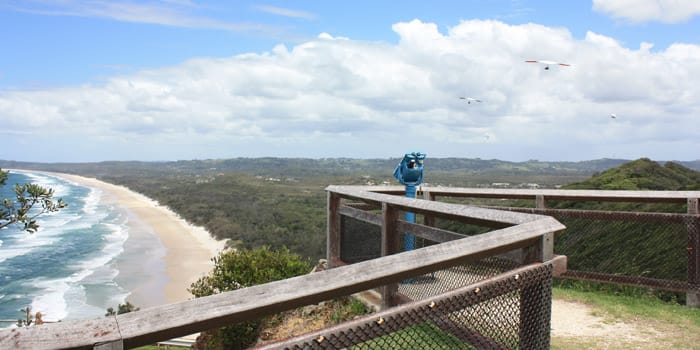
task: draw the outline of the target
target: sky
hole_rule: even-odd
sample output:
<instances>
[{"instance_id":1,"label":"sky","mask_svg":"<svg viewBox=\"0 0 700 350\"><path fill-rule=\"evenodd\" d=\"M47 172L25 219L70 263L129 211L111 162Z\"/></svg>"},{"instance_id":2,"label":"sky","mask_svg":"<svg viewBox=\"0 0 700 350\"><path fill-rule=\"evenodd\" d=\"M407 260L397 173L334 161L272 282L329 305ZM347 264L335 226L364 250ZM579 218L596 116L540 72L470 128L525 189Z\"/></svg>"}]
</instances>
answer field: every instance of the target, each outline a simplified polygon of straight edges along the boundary
<instances>
[{"instance_id":1,"label":"sky","mask_svg":"<svg viewBox=\"0 0 700 350\"><path fill-rule=\"evenodd\" d=\"M89 162L119 160L159 161L248 157L333 158L388 158L419 150L434 158L454 157L509 160L575 161L610 158L689 161L700 159L700 0L579 0L345 1L262 1L168 0L154 1L0 0L0 159L39 162ZM529 60L555 62L547 65Z\"/></svg>"}]
</instances>

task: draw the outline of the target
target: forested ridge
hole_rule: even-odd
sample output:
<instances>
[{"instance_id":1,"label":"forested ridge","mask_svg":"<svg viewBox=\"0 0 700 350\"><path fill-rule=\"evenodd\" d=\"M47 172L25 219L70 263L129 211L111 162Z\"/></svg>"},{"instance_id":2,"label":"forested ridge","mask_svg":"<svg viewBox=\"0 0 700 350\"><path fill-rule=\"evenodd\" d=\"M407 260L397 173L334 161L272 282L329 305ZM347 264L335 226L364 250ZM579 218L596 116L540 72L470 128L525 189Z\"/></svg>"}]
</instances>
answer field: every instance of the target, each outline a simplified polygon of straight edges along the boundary
<instances>
[{"instance_id":1,"label":"forested ridge","mask_svg":"<svg viewBox=\"0 0 700 350\"><path fill-rule=\"evenodd\" d=\"M606 171L602 173L596 173L591 178L581 182L568 185L564 188L573 189L591 189L614 190L700 190L700 172L688 168L678 163L672 162L667 162L662 165L647 158L642 158Z\"/></svg>"},{"instance_id":2,"label":"forested ridge","mask_svg":"<svg viewBox=\"0 0 700 350\"><path fill-rule=\"evenodd\" d=\"M0 167L61 172L93 177L115 184L123 185L154 199L167 206L192 223L203 226L218 238L226 238L237 247L254 248L266 245L276 248L284 246L303 256L318 259L325 255L326 195L324 188L329 185L381 183L398 184L392 176L393 170L400 159L358 159L336 158L323 159L285 158L237 158L221 160L202 160L162 162L36 163L0 161ZM520 163L495 160L448 158L427 158L425 168L425 183L468 187L487 186L494 182L537 183L546 188L575 183L570 188L614 188L619 181L627 187L617 189L646 189L645 184L674 187L667 189L693 188L693 171L675 163L666 163L662 170L680 174L672 176L653 167L646 167L658 173L662 180L646 182L639 180L647 177L641 170L633 173L641 187L631 188L622 179L600 185L600 179L617 178L615 167L627 161L606 159L582 162L543 162L534 160ZM672 178L684 184L671 186L667 178ZM629 164L619 168L628 169Z\"/></svg>"}]
</instances>

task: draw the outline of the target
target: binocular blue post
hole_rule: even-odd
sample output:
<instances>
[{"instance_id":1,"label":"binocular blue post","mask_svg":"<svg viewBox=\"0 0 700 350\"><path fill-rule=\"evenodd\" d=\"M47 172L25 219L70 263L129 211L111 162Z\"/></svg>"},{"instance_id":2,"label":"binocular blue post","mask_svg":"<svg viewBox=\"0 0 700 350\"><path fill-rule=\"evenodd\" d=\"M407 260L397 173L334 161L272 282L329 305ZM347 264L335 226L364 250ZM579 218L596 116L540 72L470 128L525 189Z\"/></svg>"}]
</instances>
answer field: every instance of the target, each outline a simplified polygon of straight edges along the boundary
<instances>
[{"instance_id":1,"label":"binocular blue post","mask_svg":"<svg viewBox=\"0 0 700 350\"><path fill-rule=\"evenodd\" d=\"M423 173L423 162L425 158L425 153L419 152L412 152L405 154L402 160L397 166L394 172L394 175L399 182L405 186L405 196L408 198L416 198L416 188L422 183ZM409 251L415 249L415 236L407 231L404 236L404 251ZM415 222L415 214L411 212L405 212L405 221L412 223ZM411 283L414 279L410 278L403 281L403 283Z\"/></svg>"},{"instance_id":2,"label":"binocular blue post","mask_svg":"<svg viewBox=\"0 0 700 350\"><path fill-rule=\"evenodd\" d=\"M409 251L415 249L415 236L410 233L406 233L404 239L404 251ZM405 185L405 196L408 198L416 198L416 185ZM415 214L412 212L405 212L405 221L412 223L416 222L415 221Z\"/></svg>"}]
</instances>

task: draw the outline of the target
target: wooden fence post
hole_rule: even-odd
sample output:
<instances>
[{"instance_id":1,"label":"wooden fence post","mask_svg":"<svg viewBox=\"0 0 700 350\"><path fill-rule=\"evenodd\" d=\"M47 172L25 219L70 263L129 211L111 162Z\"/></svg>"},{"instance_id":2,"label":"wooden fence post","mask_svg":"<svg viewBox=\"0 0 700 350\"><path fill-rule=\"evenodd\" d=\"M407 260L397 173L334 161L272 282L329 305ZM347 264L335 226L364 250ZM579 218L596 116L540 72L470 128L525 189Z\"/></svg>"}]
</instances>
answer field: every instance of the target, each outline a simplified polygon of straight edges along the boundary
<instances>
[{"instance_id":1,"label":"wooden fence post","mask_svg":"<svg viewBox=\"0 0 700 350\"><path fill-rule=\"evenodd\" d=\"M340 205L340 197L332 192L328 192L327 197L327 264L328 268L339 266L341 251L341 218L338 210Z\"/></svg>"},{"instance_id":2,"label":"wooden fence post","mask_svg":"<svg viewBox=\"0 0 700 350\"><path fill-rule=\"evenodd\" d=\"M397 223L399 216L399 210L391 206L386 203L382 203L382 212L383 222L381 232L381 255L382 257L394 254L400 252L400 247L399 236L397 228ZM382 299L381 304L381 309L384 310L389 308L398 304L397 296L398 290L398 283L393 283L388 285L382 286L381 291L381 295Z\"/></svg>"},{"instance_id":3,"label":"wooden fence post","mask_svg":"<svg viewBox=\"0 0 700 350\"><path fill-rule=\"evenodd\" d=\"M698 203L699 198L688 198L687 203L687 213L693 216L687 224L688 240L688 264L687 268L688 274L688 285L695 290L686 292L686 305L690 307L700 307L700 211Z\"/></svg>"},{"instance_id":4,"label":"wooden fence post","mask_svg":"<svg viewBox=\"0 0 700 350\"><path fill-rule=\"evenodd\" d=\"M545 199L544 195L539 194L537 195L536 196L535 201L536 209L546 209Z\"/></svg>"},{"instance_id":5,"label":"wooden fence post","mask_svg":"<svg viewBox=\"0 0 700 350\"><path fill-rule=\"evenodd\" d=\"M423 225L431 227L435 227L435 217L431 215L424 215L424 220ZM426 192L423 192L423 199L430 201L435 201L436 197L435 195L431 194L432 193L428 191L424 191Z\"/></svg>"},{"instance_id":6,"label":"wooden fence post","mask_svg":"<svg viewBox=\"0 0 700 350\"><path fill-rule=\"evenodd\" d=\"M551 260L554 254L553 250L554 246L554 231L543 235L539 243L529 247L521 248L521 259L524 264L535 262L545 262ZM535 205L536 209L546 209L544 195L536 195Z\"/></svg>"}]
</instances>

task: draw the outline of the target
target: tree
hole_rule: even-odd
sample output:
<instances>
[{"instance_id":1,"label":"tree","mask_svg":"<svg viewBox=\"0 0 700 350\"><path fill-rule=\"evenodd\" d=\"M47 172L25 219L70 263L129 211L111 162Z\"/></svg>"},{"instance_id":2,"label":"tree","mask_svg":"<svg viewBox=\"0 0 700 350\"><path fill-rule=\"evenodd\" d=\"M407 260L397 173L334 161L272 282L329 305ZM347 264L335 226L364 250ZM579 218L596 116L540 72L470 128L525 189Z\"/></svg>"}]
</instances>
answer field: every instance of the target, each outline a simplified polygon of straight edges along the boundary
<instances>
[{"instance_id":1,"label":"tree","mask_svg":"<svg viewBox=\"0 0 700 350\"><path fill-rule=\"evenodd\" d=\"M215 265L210 274L201 278L190 286L189 291L196 297L201 297L284 279L308 273L311 267L308 261L284 248L278 251L272 251L266 245L261 248L253 250L242 249L238 250L229 250L212 259ZM216 330L203 333L207 349L243 349L248 347L256 341L259 335L261 320L252 320L221 328Z\"/></svg>"},{"instance_id":2,"label":"tree","mask_svg":"<svg viewBox=\"0 0 700 350\"><path fill-rule=\"evenodd\" d=\"M17 327L28 327L32 325L32 324L36 325L40 325L44 324L42 317L42 312L36 312L35 316L31 314L31 306L29 305L19 310L21 312L24 314L24 318L19 318L17 321Z\"/></svg>"},{"instance_id":3,"label":"tree","mask_svg":"<svg viewBox=\"0 0 700 350\"><path fill-rule=\"evenodd\" d=\"M109 307L105 316L114 316L118 314L122 314L134 311L138 311L140 308L134 306L134 305L127 301L125 304L120 304L118 305L118 309L116 312L113 307Z\"/></svg>"},{"instance_id":4,"label":"tree","mask_svg":"<svg viewBox=\"0 0 700 350\"><path fill-rule=\"evenodd\" d=\"M63 208L67 205L62 199L54 200L54 193L53 189L47 188L34 184L15 184L14 189L16 199L14 200L3 198L0 207L0 228L14 224L18 224L22 229L32 233L36 232L39 227L36 218L44 213L55 212ZM8 172L4 171L0 168L0 186L4 186L8 177Z\"/></svg>"}]
</instances>

